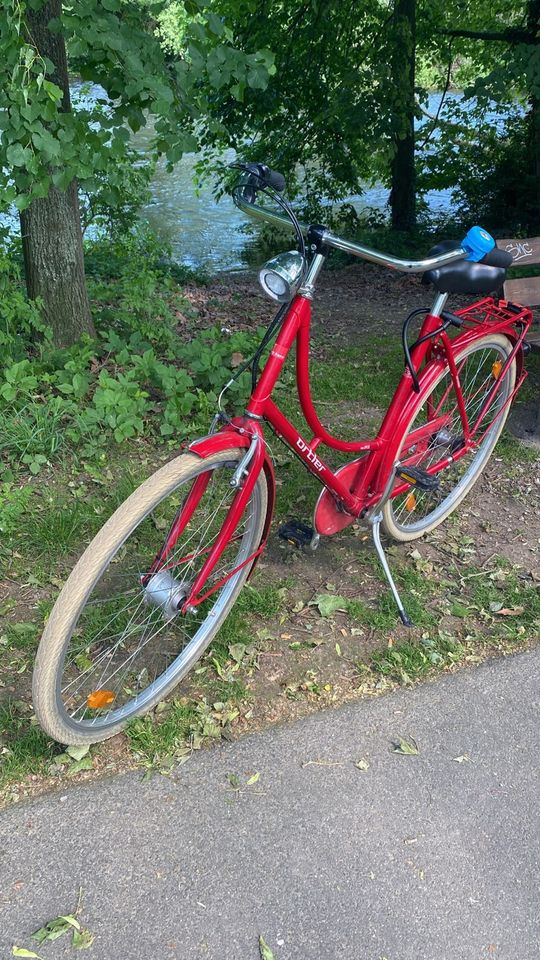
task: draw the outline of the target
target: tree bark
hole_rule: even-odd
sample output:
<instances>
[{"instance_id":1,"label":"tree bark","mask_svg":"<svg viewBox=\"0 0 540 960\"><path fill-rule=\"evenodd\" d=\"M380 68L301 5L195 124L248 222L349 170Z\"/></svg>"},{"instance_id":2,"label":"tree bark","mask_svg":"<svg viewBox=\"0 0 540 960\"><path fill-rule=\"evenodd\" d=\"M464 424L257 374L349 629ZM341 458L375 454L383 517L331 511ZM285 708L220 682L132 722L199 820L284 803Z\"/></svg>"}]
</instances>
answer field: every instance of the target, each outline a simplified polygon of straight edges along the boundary
<instances>
[{"instance_id":1,"label":"tree bark","mask_svg":"<svg viewBox=\"0 0 540 960\"><path fill-rule=\"evenodd\" d=\"M83 247L78 198L78 184L74 179L65 191L52 186L47 197L34 200L20 215L26 283L29 297L33 299L40 297L43 301L43 319L52 327L55 344L65 346L75 343L83 333L95 336L85 279ZM26 23L29 40L37 49L42 57L47 58L55 65L51 80L63 90L62 109L67 112L71 110L66 51L64 39L60 34L49 32L48 25L51 19L61 17L62 0L50 0L38 10L26 9Z\"/></svg>"},{"instance_id":2,"label":"tree bark","mask_svg":"<svg viewBox=\"0 0 540 960\"><path fill-rule=\"evenodd\" d=\"M530 109L529 116L528 147L529 167L532 178L534 195L531 199L532 212L536 219L540 219L540 98L532 93L529 99ZM540 0L529 0L527 15L527 27L531 37L536 38L540 27Z\"/></svg>"},{"instance_id":3,"label":"tree bark","mask_svg":"<svg viewBox=\"0 0 540 960\"><path fill-rule=\"evenodd\" d=\"M416 43L416 0L395 0L394 15L395 31L402 40L395 54L392 72L393 83L402 94L402 108L400 114L396 119L396 131L393 138L395 151L391 167L392 184L390 196L391 218L392 225L395 229L409 231L416 226L416 191L414 118L415 114L415 65Z\"/></svg>"}]
</instances>

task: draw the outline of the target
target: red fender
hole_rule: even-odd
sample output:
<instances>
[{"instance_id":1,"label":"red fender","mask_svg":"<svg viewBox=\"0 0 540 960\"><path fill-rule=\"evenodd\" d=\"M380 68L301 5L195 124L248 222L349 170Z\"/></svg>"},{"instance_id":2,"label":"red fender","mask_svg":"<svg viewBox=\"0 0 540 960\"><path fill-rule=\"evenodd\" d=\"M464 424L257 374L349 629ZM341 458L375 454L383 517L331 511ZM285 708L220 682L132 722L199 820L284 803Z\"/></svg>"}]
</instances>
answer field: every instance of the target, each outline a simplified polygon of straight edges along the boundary
<instances>
[{"instance_id":1,"label":"red fender","mask_svg":"<svg viewBox=\"0 0 540 960\"><path fill-rule=\"evenodd\" d=\"M402 436L407 429L416 411L446 365L446 358L442 355L433 357L418 376L420 389L419 393L411 391L404 404L393 435L382 459L379 469L379 477L387 477L394 463ZM471 343L483 336L494 332L505 334L515 347L518 337L515 330L508 324L494 325L484 324L480 333L478 328L468 329L451 341L453 350L454 356ZM523 366L523 350L519 348L516 354L517 372L516 380L519 379ZM456 311L459 313L467 311Z\"/></svg>"},{"instance_id":2,"label":"red fender","mask_svg":"<svg viewBox=\"0 0 540 960\"><path fill-rule=\"evenodd\" d=\"M254 421L249 421L249 431L233 426L227 426L219 432L195 440L188 447L189 451L195 454L203 459L224 450L236 447L246 448L250 446L253 432L257 432L265 443L260 424ZM261 544L266 541L269 531L273 515L276 492L275 474L272 461L265 445L265 452L262 467L265 473L268 491L267 510L261 540ZM250 578L259 558L255 559L249 574Z\"/></svg>"}]
</instances>

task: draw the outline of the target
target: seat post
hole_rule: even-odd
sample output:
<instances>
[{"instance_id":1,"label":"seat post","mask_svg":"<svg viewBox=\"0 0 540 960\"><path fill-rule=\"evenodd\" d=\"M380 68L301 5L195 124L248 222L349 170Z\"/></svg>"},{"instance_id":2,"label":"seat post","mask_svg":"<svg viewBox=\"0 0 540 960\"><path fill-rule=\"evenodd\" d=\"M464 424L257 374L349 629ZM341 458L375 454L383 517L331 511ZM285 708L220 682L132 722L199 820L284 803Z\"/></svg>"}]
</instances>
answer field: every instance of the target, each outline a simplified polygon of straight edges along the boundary
<instances>
[{"instance_id":1,"label":"seat post","mask_svg":"<svg viewBox=\"0 0 540 960\"><path fill-rule=\"evenodd\" d=\"M430 310L430 316L435 317L440 317L448 299L449 293L437 293L432 306Z\"/></svg>"}]
</instances>

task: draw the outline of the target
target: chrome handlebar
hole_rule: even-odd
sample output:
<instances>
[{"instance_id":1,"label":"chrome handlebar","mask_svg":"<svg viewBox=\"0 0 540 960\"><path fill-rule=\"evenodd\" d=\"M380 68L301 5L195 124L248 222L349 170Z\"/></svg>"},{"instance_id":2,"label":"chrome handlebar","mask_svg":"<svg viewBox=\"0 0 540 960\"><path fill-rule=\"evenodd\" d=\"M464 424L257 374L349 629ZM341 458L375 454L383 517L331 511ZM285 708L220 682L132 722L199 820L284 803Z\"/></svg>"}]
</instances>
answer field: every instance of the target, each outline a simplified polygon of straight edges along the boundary
<instances>
[{"instance_id":1,"label":"chrome handlebar","mask_svg":"<svg viewBox=\"0 0 540 960\"><path fill-rule=\"evenodd\" d=\"M421 260L406 260L380 252L360 244L340 238L326 229L322 235L322 240L325 245L371 262L382 265L394 270L410 273L421 273L462 259L469 254L461 245L452 250ZM280 214L260 205L247 200L242 194L242 186L235 191L234 201L239 208L250 217L278 225L294 232L295 228L289 219ZM307 231L307 227L301 223L302 231Z\"/></svg>"}]
</instances>

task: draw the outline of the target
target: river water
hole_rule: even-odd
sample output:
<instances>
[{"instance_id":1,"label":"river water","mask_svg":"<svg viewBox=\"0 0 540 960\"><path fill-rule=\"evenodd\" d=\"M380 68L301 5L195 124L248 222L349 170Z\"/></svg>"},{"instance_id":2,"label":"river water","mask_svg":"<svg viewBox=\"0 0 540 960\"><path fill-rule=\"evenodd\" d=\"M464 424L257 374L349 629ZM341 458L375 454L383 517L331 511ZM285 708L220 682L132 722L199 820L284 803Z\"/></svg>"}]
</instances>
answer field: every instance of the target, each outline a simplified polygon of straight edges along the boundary
<instances>
[{"instance_id":1,"label":"river water","mask_svg":"<svg viewBox=\"0 0 540 960\"><path fill-rule=\"evenodd\" d=\"M250 240L242 230L246 223L246 218L226 195L218 203L213 196L213 185L210 181L196 190L195 183L195 165L198 159L197 154L186 154L176 165L172 173L167 173L164 160L158 163L151 186L151 200L141 213L144 220L148 221L159 237L170 244L174 260L192 267L205 267L211 272L246 268L246 249ZM383 212L387 210L389 191L381 183L366 187L364 193L346 198L359 211L371 208ZM433 213L449 213L452 205L451 190L432 190L424 196L429 208ZM81 89L81 84L73 83L74 100L88 101L105 93L98 87ZM151 138L151 126L137 133L133 145L143 153ZM427 106L428 113L434 116L440 101L440 93L431 93ZM445 110L462 97L460 93L448 93L445 102ZM18 230L18 217L1 217L14 231ZM505 122L499 115L493 114L493 123L498 125ZM224 158L231 162L235 159L235 153L231 150ZM273 165L270 156L267 163ZM436 137L433 142L436 150Z\"/></svg>"}]
</instances>

